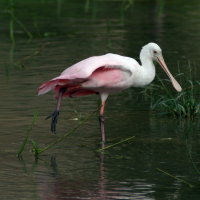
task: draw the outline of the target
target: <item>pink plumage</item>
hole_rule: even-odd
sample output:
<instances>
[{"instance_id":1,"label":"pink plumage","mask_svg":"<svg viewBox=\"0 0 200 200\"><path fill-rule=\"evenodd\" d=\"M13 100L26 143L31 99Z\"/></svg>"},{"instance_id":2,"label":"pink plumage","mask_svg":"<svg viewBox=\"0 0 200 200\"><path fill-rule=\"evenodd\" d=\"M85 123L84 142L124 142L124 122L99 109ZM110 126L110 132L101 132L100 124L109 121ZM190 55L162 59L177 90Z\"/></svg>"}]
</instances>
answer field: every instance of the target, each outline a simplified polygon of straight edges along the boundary
<instances>
[{"instance_id":1,"label":"pink plumage","mask_svg":"<svg viewBox=\"0 0 200 200\"><path fill-rule=\"evenodd\" d=\"M38 91L38 95L44 94L54 89L57 98L57 96L60 88L65 87L66 90L63 96L80 96L84 95L93 94L101 91L106 89L109 90L114 87L119 89L119 83L124 81L130 73L123 69L124 62L121 56L113 54L107 54L102 56L96 56L88 58L73 65L62 72L59 76L52 79L44 83L39 87ZM72 88L77 88L76 90Z\"/></svg>"},{"instance_id":2,"label":"pink plumage","mask_svg":"<svg viewBox=\"0 0 200 200\"><path fill-rule=\"evenodd\" d=\"M126 89L130 87L143 87L147 85L152 82L155 76L155 67L152 61L157 61L166 73L170 79L175 89L180 92L182 89L178 82L175 79L170 72L166 64L162 55L162 50L157 44L153 43L149 43L142 48L140 54L141 66L137 61L132 58L109 53L101 56L94 56L81 61L73 65L62 72L59 76L52 79L42 84L38 89L38 95L44 94L52 90L54 90L57 100L57 104L56 109L48 118L52 118L51 127L51 131L55 133L61 102L62 97L66 96L69 97L77 97L87 95L95 94L99 94L101 98L100 118L100 125L102 137L102 144L103 146L105 141L104 118L104 109L106 100L110 93L117 92Z\"/></svg>"}]
</instances>

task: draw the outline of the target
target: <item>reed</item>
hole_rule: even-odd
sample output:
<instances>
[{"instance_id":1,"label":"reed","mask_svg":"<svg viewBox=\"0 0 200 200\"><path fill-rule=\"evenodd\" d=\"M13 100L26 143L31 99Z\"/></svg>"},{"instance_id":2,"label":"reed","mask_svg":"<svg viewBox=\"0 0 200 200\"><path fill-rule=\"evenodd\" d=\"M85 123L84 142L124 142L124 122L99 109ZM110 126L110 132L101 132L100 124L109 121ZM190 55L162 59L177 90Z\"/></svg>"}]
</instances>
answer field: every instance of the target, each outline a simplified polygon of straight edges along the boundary
<instances>
[{"instance_id":1,"label":"reed","mask_svg":"<svg viewBox=\"0 0 200 200\"><path fill-rule=\"evenodd\" d=\"M161 172L166 175L174 179L183 183L191 188L194 188L196 186L183 179L173 175L168 172L165 171L159 168L156 168L156 171L157 169L160 173Z\"/></svg>"},{"instance_id":2,"label":"reed","mask_svg":"<svg viewBox=\"0 0 200 200\"><path fill-rule=\"evenodd\" d=\"M34 38L33 37L32 33L29 31L28 30L24 24L23 25L22 21L17 18L15 14L15 5L14 0L10 0L9 3L9 9L8 9L3 12L10 15L9 29L9 33L10 37L12 43L15 43L14 25L17 24L23 31L28 37L30 39Z\"/></svg>"},{"instance_id":3,"label":"reed","mask_svg":"<svg viewBox=\"0 0 200 200\"><path fill-rule=\"evenodd\" d=\"M10 31L9 32L10 38L13 44L15 43L14 30L14 21L12 17L10 17L9 28ZM9 12L10 16L15 15L13 14L14 12L14 4L13 0L8 1L10 2L10 8L11 9L7 10L7 12L8 14Z\"/></svg>"},{"instance_id":4,"label":"reed","mask_svg":"<svg viewBox=\"0 0 200 200\"><path fill-rule=\"evenodd\" d=\"M125 142L129 142L129 141L134 139L136 137L134 136L127 138L118 142L107 146L97 150L97 152L103 152L103 151L114 147Z\"/></svg>"},{"instance_id":5,"label":"reed","mask_svg":"<svg viewBox=\"0 0 200 200\"><path fill-rule=\"evenodd\" d=\"M29 140L30 135L36 122L38 117L38 113L35 112L30 126L27 130L26 135L24 139L24 140L20 146L20 147L17 153L17 157L20 158L24 150L26 145Z\"/></svg>"},{"instance_id":6,"label":"reed","mask_svg":"<svg viewBox=\"0 0 200 200\"><path fill-rule=\"evenodd\" d=\"M193 131L194 125L197 123L190 123L189 127L186 130L186 139L185 143L188 156L188 157L193 168L197 175L200 176L200 170L198 166L196 165L199 164L197 161L194 161L192 150L192 143L190 139L190 137L191 137L194 130Z\"/></svg>"},{"instance_id":7,"label":"reed","mask_svg":"<svg viewBox=\"0 0 200 200\"><path fill-rule=\"evenodd\" d=\"M170 89L167 86L168 80L158 78L159 80L159 84L154 84L145 89L142 93L146 99L150 99L151 103L151 109L156 111L163 115L169 115L174 117L175 118L181 118L194 119L194 118L199 116L200 112L200 103L197 98L198 94L197 92L200 84L200 82L196 81L188 80L182 81L181 86L182 84L183 90L179 93L175 93Z\"/></svg>"},{"instance_id":8,"label":"reed","mask_svg":"<svg viewBox=\"0 0 200 200\"><path fill-rule=\"evenodd\" d=\"M12 22L16 22L21 28L28 37L30 39L32 39L33 36L31 32L29 31L28 30L24 24L23 25L22 21L19 20L14 14L14 12L6 11L10 14Z\"/></svg>"},{"instance_id":9,"label":"reed","mask_svg":"<svg viewBox=\"0 0 200 200\"><path fill-rule=\"evenodd\" d=\"M96 109L95 111L91 113L88 117L79 122L79 124L74 128L70 131L66 133L65 134L54 141L48 144L44 147L43 148L39 148L39 146L35 141L31 140L32 146L32 152L33 152L36 159L44 152L55 146L57 144L63 141L70 135L76 131L77 129L86 124L97 111Z\"/></svg>"}]
</instances>

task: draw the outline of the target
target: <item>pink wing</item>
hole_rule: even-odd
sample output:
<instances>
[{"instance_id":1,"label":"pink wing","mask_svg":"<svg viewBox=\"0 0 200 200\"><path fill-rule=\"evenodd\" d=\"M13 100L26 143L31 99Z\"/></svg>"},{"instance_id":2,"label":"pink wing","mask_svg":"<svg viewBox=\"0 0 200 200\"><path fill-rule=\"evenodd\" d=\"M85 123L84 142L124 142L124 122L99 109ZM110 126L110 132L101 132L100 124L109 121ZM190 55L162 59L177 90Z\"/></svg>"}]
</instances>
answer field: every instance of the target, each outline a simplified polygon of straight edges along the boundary
<instances>
[{"instance_id":1,"label":"pink wing","mask_svg":"<svg viewBox=\"0 0 200 200\"><path fill-rule=\"evenodd\" d=\"M68 68L62 72L60 76L56 77L51 80L44 83L38 88L38 95L41 95L46 93L53 89L57 90L61 87L66 85L67 86L72 86L72 88L76 85L84 82L88 80L89 77L92 77L94 81L94 74L96 74L101 80L102 76L99 72L105 71L104 69L106 68L115 70L115 78L112 79L114 82L117 78L120 79L119 74L121 74L116 72L119 71L125 71L131 73L127 67L126 66L126 65L130 65L130 61L132 62L136 62L136 61L130 58L121 56L114 54L105 54L107 55L100 56L96 56L88 58L77 63ZM104 82L108 82L109 76L109 71L107 74L107 78L103 78ZM88 93L88 91L85 92Z\"/></svg>"}]
</instances>

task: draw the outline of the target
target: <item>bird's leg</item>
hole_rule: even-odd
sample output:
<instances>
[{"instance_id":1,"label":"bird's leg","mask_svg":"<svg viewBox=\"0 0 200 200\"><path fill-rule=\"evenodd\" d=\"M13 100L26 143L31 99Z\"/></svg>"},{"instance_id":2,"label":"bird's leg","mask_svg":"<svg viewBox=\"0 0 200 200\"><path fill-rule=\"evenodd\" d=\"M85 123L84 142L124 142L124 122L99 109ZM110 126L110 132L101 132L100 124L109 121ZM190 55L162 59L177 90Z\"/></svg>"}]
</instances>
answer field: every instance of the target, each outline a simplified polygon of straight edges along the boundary
<instances>
[{"instance_id":1,"label":"bird's leg","mask_svg":"<svg viewBox=\"0 0 200 200\"><path fill-rule=\"evenodd\" d=\"M61 101L64 91L65 93L65 88L61 88L58 95L57 103L55 111L47 117L45 118L47 119L51 118L51 132L55 134L56 134L56 125L58 121L59 112L60 110Z\"/></svg>"},{"instance_id":2,"label":"bird's leg","mask_svg":"<svg viewBox=\"0 0 200 200\"><path fill-rule=\"evenodd\" d=\"M102 149L104 147L105 141L105 131L104 122L105 120L104 115L105 101L102 101L101 107L100 110L100 117L99 115L100 126L102 138Z\"/></svg>"}]
</instances>

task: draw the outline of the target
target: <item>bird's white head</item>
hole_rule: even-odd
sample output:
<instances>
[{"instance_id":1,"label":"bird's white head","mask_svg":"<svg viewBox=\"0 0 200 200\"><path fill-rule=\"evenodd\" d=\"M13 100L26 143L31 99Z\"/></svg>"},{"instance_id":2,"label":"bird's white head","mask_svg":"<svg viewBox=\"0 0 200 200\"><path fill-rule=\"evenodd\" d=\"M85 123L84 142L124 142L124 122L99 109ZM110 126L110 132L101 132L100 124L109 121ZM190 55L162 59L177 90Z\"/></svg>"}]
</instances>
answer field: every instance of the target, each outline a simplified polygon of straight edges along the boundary
<instances>
[{"instance_id":1,"label":"bird's white head","mask_svg":"<svg viewBox=\"0 0 200 200\"><path fill-rule=\"evenodd\" d=\"M143 56L150 59L155 60L157 60L157 56L162 55L162 51L160 47L155 43L151 42L151 43L146 44L148 45L143 46L140 54L140 58L142 59L141 57Z\"/></svg>"},{"instance_id":2,"label":"bird's white head","mask_svg":"<svg viewBox=\"0 0 200 200\"><path fill-rule=\"evenodd\" d=\"M178 83L170 72L166 64L162 55L162 51L160 47L155 43L151 42L144 46L143 47L141 51L140 56L141 61L145 59L153 60L157 62L162 68L171 80L172 84L174 87L178 92L182 91L182 89L179 83Z\"/></svg>"}]
</instances>

